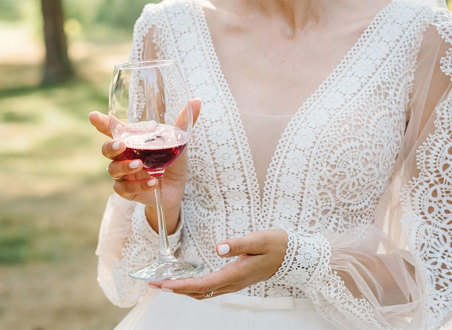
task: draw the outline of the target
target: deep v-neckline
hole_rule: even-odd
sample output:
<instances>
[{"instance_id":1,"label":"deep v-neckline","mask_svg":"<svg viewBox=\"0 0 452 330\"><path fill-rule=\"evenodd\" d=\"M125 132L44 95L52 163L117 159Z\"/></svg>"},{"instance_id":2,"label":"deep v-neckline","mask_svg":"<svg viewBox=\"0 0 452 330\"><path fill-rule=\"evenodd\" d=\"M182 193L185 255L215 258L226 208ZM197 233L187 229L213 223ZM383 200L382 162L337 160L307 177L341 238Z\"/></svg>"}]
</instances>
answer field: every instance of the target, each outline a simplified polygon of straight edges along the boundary
<instances>
[{"instance_id":1,"label":"deep v-neckline","mask_svg":"<svg viewBox=\"0 0 452 330\"><path fill-rule=\"evenodd\" d=\"M216 82L220 88L226 102L227 115L231 117L231 121L235 124L232 128L238 142L237 145L241 160L245 168L246 183L251 196L251 212L253 217L262 218L265 212L271 205L276 189L276 182L273 177L273 173L282 160L277 156L278 152L287 147L284 145L293 134L289 129L294 126L293 122L299 119L301 113L308 109L328 90L331 85L339 79L349 66L351 62L364 48L376 32L381 20L390 12L392 5L400 0L393 0L382 8L378 12L370 21L358 38L333 69L322 81L310 95L301 104L295 112L291 115L287 124L281 133L275 149L272 153L272 158L266 170L266 175L262 187L262 192L259 186L255 164L249 143L249 139L244 127L242 117L236 101L233 95L229 84L224 75L218 55L216 50L202 5L196 0L194 0L197 22L199 26L199 30L203 32L200 35L207 51L207 59L214 69Z\"/></svg>"}]
</instances>

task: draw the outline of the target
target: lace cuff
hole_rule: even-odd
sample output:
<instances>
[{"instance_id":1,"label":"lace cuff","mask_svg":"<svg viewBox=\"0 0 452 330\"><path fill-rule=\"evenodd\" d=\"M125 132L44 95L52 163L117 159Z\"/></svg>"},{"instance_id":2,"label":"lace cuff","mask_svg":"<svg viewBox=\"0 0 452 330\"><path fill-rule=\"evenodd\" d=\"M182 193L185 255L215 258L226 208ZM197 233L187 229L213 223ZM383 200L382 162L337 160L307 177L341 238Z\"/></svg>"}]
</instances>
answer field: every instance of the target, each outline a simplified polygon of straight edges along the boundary
<instances>
[{"instance_id":1,"label":"lace cuff","mask_svg":"<svg viewBox=\"0 0 452 330\"><path fill-rule=\"evenodd\" d=\"M149 224L146 217L145 212L145 205L137 202L132 220L135 231L134 235L139 236L150 243L154 246L158 247L159 241L159 235L152 228ZM179 248L183 224L183 213L181 208L180 218L175 232L168 236L170 247L173 252Z\"/></svg>"},{"instance_id":2,"label":"lace cuff","mask_svg":"<svg viewBox=\"0 0 452 330\"><path fill-rule=\"evenodd\" d=\"M306 236L288 231L288 245L285 257L279 269L269 281L275 283L282 283L296 287L303 287L308 285L312 279L318 277L318 275L327 273L329 268L329 263L331 252L331 248L329 243L323 235L318 234L310 236Z\"/></svg>"}]
</instances>

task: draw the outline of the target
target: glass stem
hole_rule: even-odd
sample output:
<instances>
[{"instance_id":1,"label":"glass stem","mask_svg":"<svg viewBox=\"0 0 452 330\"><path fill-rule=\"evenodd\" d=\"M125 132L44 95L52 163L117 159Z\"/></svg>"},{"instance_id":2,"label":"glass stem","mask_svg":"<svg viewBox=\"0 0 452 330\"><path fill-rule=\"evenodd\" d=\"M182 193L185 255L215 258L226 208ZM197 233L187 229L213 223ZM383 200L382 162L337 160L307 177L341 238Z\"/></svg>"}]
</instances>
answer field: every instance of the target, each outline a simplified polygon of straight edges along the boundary
<instances>
[{"instance_id":1,"label":"glass stem","mask_svg":"<svg viewBox=\"0 0 452 330\"><path fill-rule=\"evenodd\" d=\"M163 173L161 175L157 175L153 176L158 180L158 187L154 190L155 194L156 207L158 219L159 237L159 254L158 261L159 263L172 262L176 260L172 254L170 250L165 218L164 213L162 197Z\"/></svg>"}]
</instances>

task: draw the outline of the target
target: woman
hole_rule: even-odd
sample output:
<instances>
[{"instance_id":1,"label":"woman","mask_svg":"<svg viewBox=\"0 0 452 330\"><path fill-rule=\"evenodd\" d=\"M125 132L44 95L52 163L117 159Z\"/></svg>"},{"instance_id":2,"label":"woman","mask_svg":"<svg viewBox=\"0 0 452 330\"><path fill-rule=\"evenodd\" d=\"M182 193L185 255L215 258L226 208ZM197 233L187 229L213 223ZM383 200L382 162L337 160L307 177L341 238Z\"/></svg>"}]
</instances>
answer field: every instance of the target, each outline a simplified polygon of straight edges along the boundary
<instances>
[{"instance_id":1,"label":"woman","mask_svg":"<svg viewBox=\"0 0 452 330\"><path fill-rule=\"evenodd\" d=\"M149 264L156 256L158 243L152 196L156 181L144 173L141 162L117 160L126 147L121 141L105 142L102 154L113 160L107 169L116 182L102 222L98 251L100 284L110 301L125 308L137 304L117 329L303 329L437 328L450 318L452 289L451 229L452 159L452 85L452 19L448 11L403 0L345 0L341 1L321 0L176 0L147 5L135 26L131 62L154 58L170 58L179 61L192 94L203 101L192 100L193 111L199 116L187 153L165 172L165 207L171 243L181 258L207 264L209 273L201 278L148 283L131 280L127 272ZM109 135L108 118L93 112L89 120L102 132Z\"/></svg>"}]
</instances>

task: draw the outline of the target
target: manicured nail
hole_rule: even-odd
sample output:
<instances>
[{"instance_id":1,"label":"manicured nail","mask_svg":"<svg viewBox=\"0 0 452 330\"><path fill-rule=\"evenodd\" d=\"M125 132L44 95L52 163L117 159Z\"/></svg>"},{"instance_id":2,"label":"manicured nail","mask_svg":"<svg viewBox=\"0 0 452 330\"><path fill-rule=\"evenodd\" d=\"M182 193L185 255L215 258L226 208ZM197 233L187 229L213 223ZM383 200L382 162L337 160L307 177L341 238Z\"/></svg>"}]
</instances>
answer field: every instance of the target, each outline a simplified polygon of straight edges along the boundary
<instances>
[{"instance_id":1,"label":"manicured nail","mask_svg":"<svg viewBox=\"0 0 452 330\"><path fill-rule=\"evenodd\" d=\"M171 293L174 291L168 288L162 288L161 291L163 292L167 292Z\"/></svg>"},{"instance_id":2,"label":"manicured nail","mask_svg":"<svg viewBox=\"0 0 452 330\"><path fill-rule=\"evenodd\" d=\"M136 168L140 165L140 161L139 160L135 160L131 162L130 161L129 166L131 168Z\"/></svg>"},{"instance_id":3,"label":"manicured nail","mask_svg":"<svg viewBox=\"0 0 452 330\"><path fill-rule=\"evenodd\" d=\"M117 141L113 143L112 148L114 150L119 150L120 146L120 141Z\"/></svg>"},{"instance_id":4,"label":"manicured nail","mask_svg":"<svg viewBox=\"0 0 452 330\"><path fill-rule=\"evenodd\" d=\"M157 184L157 180L154 178L153 178L149 180L148 179L147 184L149 186L153 186Z\"/></svg>"},{"instance_id":5,"label":"manicured nail","mask_svg":"<svg viewBox=\"0 0 452 330\"><path fill-rule=\"evenodd\" d=\"M222 244L218 247L218 251L219 255L226 255L230 250L230 246L227 244Z\"/></svg>"}]
</instances>

